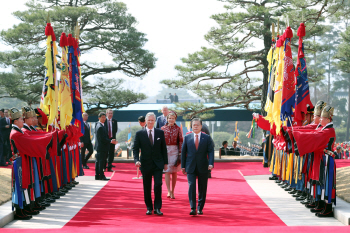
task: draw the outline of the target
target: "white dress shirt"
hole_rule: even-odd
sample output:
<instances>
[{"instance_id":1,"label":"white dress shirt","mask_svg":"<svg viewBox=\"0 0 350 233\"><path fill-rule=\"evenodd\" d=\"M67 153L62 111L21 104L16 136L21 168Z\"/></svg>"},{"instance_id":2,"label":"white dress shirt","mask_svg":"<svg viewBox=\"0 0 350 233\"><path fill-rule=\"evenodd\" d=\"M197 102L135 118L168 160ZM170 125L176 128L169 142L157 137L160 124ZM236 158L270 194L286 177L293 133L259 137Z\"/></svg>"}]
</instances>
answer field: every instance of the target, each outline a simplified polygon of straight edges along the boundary
<instances>
[{"instance_id":1,"label":"white dress shirt","mask_svg":"<svg viewBox=\"0 0 350 233\"><path fill-rule=\"evenodd\" d=\"M148 138L151 130L152 130L152 133L153 145L155 141L154 140L155 129L153 128L151 129L147 128L146 127Z\"/></svg>"}]
</instances>

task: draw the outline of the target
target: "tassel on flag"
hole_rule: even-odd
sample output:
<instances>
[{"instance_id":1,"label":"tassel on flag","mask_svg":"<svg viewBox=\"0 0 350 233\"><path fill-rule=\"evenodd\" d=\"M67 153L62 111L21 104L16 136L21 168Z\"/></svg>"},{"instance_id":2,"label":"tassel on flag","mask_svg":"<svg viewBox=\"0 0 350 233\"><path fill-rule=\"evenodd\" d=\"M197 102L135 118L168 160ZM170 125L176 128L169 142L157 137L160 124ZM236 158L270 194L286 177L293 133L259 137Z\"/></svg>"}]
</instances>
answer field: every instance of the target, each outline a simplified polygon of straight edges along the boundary
<instances>
[{"instance_id":1,"label":"tassel on flag","mask_svg":"<svg viewBox=\"0 0 350 233\"><path fill-rule=\"evenodd\" d=\"M252 121L251 128L247 135L246 134L247 138L255 138L255 133L256 121L253 119Z\"/></svg>"}]
</instances>

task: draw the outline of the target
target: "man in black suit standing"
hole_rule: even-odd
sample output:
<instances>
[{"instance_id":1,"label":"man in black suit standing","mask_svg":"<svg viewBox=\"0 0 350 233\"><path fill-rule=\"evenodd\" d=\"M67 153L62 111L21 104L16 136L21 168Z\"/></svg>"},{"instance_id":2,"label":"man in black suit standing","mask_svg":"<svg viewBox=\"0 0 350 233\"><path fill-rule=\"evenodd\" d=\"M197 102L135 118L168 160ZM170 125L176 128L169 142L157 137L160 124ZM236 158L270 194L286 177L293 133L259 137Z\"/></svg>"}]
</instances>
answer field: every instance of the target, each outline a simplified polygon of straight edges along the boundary
<instances>
[{"instance_id":1,"label":"man in black suit standing","mask_svg":"<svg viewBox=\"0 0 350 233\"><path fill-rule=\"evenodd\" d=\"M178 97L176 93L174 93L174 101L175 103L179 102L179 101Z\"/></svg>"},{"instance_id":2,"label":"man in black suit standing","mask_svg":"<svg viewBox=\"0 0 350 233\"><path fill-rule=\"evenodd\" d=\"M88 165L87 167L87 162L93 153L93 147L91 142L90 129L89 123L87 122L88 118L88 114L85 112L83 115L84 129L85 131L83 136L81 138L80 136L81 148L81 152L83 167L85 169L89 169ZM87 149L88 151L88 153L85 157L85 153Z\"/></svg>"},{"instance_id":3,"label":"man in black suit standing","mask_svg":"<svg viewBox=\"0 0 350 233\"><path fill-rule=\"evenodd\" d=\"M110 180L105 177L103 169L104 169L106 159L110 147L110 143L114 145L118 143L115 139L110 139L108 135L108 132L105 126L106 124L106 115L104 112L100 112L98 116L99 120L96 125L95 133L96 135L96 139L95 148L97 152L96 154L95 173L95 180Z\"/></svg>"},{"instance_id":4,"label":"man in black suit standing","mask_svg":"<svg viewBox=\"0 0 350 233\"><path fill-rule=\"evenodd\" d=\"M0 109L0 166L5 166L7 165L4 157L3 149L3 145L4 143L2 138L1 125L1 120L4 116L4 109Z\"/></svg>"},{"instance_id":5,"label":"man in black suit standing","mask_svg":"<svg viewBox=\"0 0 350 233\"><path fill-rule=\"evenodd\" d=\"M12 127L10 118L9 117L8 109L5 109L4 112L4 118L1 118L0 123L1 127L1 131L3 143L3 150L2 159L5 163L12 157L11 153L10 136L11 131ZM10 162L9 163L10 165Z\"/></svg>"},{"instance_id":6,"label":"man in black suit standing","mask_svg":"<svg viewBox=\"0 0 350 233\"><path fill-rule=\"evenodd\" d=\"M136 167L141 167L142 177L143 175L143 180L144 198L147 209L146 215L152 215L153 206L151 194L152 188L152 175L154 178L154 214L159 215L164 215L160 210L162 206L162 200L161 196L162 190L162 179L163 169L166 170L168 169L168 161L166 144L164 135L163 131L154 127L156 117L153 112L149 112L146 116L146 123L147 125L146 129L138 131L135 136L133 151L134 159ZM141 158L138 156L141 149Z\"/></svg>"},{"instance_id":7,"label":"man in black suit standing","mask_svg":"<svg viewBox=\"0 0 350 233\"><path fill-rule=\"evenodd\" d=\"M200 118L195 118L191 120L193 133L186 135L184 139L182 148L181 157L181 166L183 174L187 175L189 187L188 193L191 210L190 215L203 214L203 210L206 198L208 178L208 171L213 169L214 161L214 150L212 140L210 136L201 132L202 124ZM197 213L196 211L196 176L198 176L198 202Z\"/></svg>"},{"instance_id":8,"label":"man in black suit standing","mask_svg":"<svg viewBox=\"0 0 350 233\"><path fill-rule=\"evenodd\" d=\"M118 130L118 125L117 120L113 118L113 110L111 109L107 109L106 112L107 117L106 122L104 125L107 130L109 139L116 139L116 134ZM115 166L111 164L113 163L115 154L114 155L115 149L115 145L112 143L110 143L107 159L108 164L107 168L109 172L113 172L112 167L114 167ZM107 162L105 165L105 169L107 164Z\"/></svg>"}]
</instances>

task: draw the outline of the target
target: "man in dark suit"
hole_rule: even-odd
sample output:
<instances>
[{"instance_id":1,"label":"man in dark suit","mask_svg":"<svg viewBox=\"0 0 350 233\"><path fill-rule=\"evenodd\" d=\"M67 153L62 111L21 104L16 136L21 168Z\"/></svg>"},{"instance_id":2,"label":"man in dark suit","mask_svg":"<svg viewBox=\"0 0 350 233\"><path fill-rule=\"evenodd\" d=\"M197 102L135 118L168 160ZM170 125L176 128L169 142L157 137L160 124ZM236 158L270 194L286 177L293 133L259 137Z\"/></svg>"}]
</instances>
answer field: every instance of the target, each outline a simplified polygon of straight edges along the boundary
<instances>
[{"instance_id":1,"label":"man in dark suit","mask_svg":"<svg viewBox=\"0 0 350 233\"><path fill-rule=\"evenodd\" d=\"M2 138L1 125L1 120L4 116L4 109L0 109L0 166L5 166L7 165L5 159L3 151L3 145L4 143Z\"/></svg>"},{"instance_id":2,"label":"man in dark suit","mask_svg":"<svg viewBox=\"0 0 350 233\"><path fill-rule=\"evenodd\" d=\"M156 126L154 127L159 129L163 126L167 124L167 116L169 113L168 107L167 106L163 106L162 109L162 111L163 115L162 115L158 117L157 116L156 122Z\"/></svg>"},{"instance_id":3,"label":"man in dark suit","mask_svg":"<svg viewBox=\"0 0 350 233\"><path fill-rule=\"evenodd\" d=\"M174 97L170 92L169 94L169 98L171 103L175 102L174 101Z\"/></svg>"},{"instance_id":4,"label":"man in dark suit","mask_svg":"<svg viewBox=\"0 0 350 233\"><path fill-rule=\"evenodd\" d=\"M240 148L237 147L237 141L233 141L232 144L232 148L230 148L230 150L234 156L239 156L241 155L241 151Z\"/></svg>"},{"instance_id":5,"label":"man in dark suit","mask_svg":"<svg viewBox=\"0 0 350 233\"><path fill-rule=\"evenodd\" d=\"M106 120L106 115L104 112L100 112L98 116L99 120L96 125L95 133L96 135L96 139L95 148L97 152L96 154L95 173L95 180L110 180L105 177L103 169L104 169L106 158L111 144L115 145L118 142L114 139L110 139L108 135L108 132L105 126L104 127Z\"/></svg>"},{"instance_id":6,"label":"man in dark suit","mask_svg":"<svg viewBox=\"0 0 350 233\"><path fill-rule=\"evenodd\" d=\"M81 138L80 136L81 148L81 152L83 167L85 169L89 169L88 165L87 167L87 162L88 160L91 156L93 152L93 147L91 142L90 127L88 121L87 123L88 118L88 114L87 113L83 113L84 130L85 130L84 134ZM85 157L85 153L87 149L88 151L88 153Z\"/></svg>"},{"instance_id":7,"label":"man in dark suit","mask_svg":"<svg viewBox=\"0 0 350 233\"><path fill-rule=\"evenodd\" d=\"M3 159L2 160L6 162L7 161L12 157L11 153L10 136L12 126L11 123L9 116L8 109L5 109L4 112L4 119L3 117L0 121L2 138L3 142L3 156L2 154Z\"/></svg>"},{"instance_id":8,"label":"man in dark suit","mask_svg":"<svg viewBox=\"0 0 350 233\"><path fill-rule=\"evenodd\" d=\"M174 101L175 103L179 102L178 95L177 97L176 93L174 93Z\"/></svg>"},{"instance_id":9,"label":"man in dark suit","mask_svg":"<svg viewBox=\"0 0 350 233\"><path fill-rule=\"evenodd\" d=\"M134 159L136 167L141 167L141 171L143 178L144 199L147 209L146 215L152 215L153 206L151 194L152 187L152 175L154 178L154 214L159 215L164 215L160 210L162 206L162 200L161 196L162 190L162 179L163 169L166 170L168 169L168 161L166 144L164 135L163 131L154 127L156 119L155 113L151 112L146 115L146 122L147 126L146 129L138 131L135 136L133 151ZM141 149L141 160L139 157L139 153Z\"/></svg>"},{"instance_id":10,"label":"man in dark suit","mask_svg":"<svg viewBox=\"0 0 350 233\"><path fill-rule=\"evenodd\" d=\"M108 137L111 139L116 139L116 134L118 130L118 125L117 120L113 118L113 110L111 109L107 109L106 112L107 117L106 122L104 125L107 130L108 134ZM113 172L112 167L114 167L114 165L112 165L114 159L115 153L114 155L115 149L115 145L112 143L110 143L107 159L108 164L107 168L109 172ZM105 165L105 169L107 164L107 162Z\"/></svg>"},{"instance_id":11,"label":"man in dark suit","mask_svg":"<svg viewBox=\"0 0 350 233\"><path fill-rule=\"evenodd\" d=\"M208 178L208 171L213 169L214 161L214 150L212 140L210 136L201 132L202 124L200 118L195 118L191 120L193 133L186 135L184 139L182 148L181 157L181 166L183 174L187 175L189 186L189 193L188 191L190 205L191 209L190 215L203 214L203 210L206 198ZM198 202L197 213L196 211L196 176L198 176Z\"/></svg>"}]
</instances>

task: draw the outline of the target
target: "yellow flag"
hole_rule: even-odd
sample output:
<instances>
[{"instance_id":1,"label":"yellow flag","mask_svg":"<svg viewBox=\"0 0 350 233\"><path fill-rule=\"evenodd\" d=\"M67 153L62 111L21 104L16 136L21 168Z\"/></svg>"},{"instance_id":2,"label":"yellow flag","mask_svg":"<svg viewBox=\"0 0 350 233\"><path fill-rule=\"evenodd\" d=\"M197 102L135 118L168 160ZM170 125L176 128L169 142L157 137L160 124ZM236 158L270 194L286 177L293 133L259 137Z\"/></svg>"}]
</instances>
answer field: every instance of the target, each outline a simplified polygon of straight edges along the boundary
<instances>
[{"instance_id":1,"label":"yellow flag","mask_svg":"<svg viewBox=\"0 0 350 233\"><path fill-rule=\"evenodd\" d=\"M66 47L63 47L62 50L61 74L61 76L59 90L59 95L60 117L60 123L61 129L65 129L69 125L72 120L73 109L72 108L72 104L71 89L69 79L69 73L68 69L67 56Z\"/></svg>"},{"instance_id":2,"label":"yellow flag","mask_svg":"<svg viewBox=\"0 0 350 233\"><path fill-rule=\"evenodd\" d=\"M52 37L50 34L47 38L47 50L45 56L46 57L44 65L46 68L46 79L43 87L47 89L46 95L44 95L43 100L40 106L45 113L49 115L48 120L47 127L51 124L55 122L58 117L58 97L57 72L56 67L57 61L56 56L58 53L56 43L56 41L52 41Z\"/></svg>"}]
</instances>

